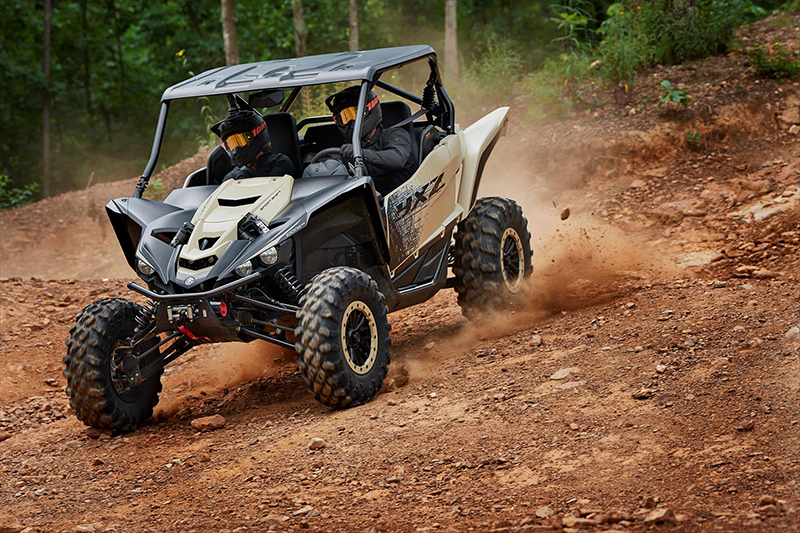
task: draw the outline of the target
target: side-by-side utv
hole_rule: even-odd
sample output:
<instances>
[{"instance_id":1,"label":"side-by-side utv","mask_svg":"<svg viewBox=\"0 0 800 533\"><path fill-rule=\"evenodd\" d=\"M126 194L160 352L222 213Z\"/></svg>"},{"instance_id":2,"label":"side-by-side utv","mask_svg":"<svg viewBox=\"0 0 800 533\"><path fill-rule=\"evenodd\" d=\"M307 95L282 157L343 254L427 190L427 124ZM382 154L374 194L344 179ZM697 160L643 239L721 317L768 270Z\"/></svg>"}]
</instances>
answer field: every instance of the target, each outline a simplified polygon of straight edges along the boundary
<instances>
[{"instance_id":1,"label":"side-by-side utv","mask_svg":"<svg viewBox=\"0 0 800 533\"><path fill-rule=\"evenodd\" d=\"M487 159L507 127L508 108L498 108L464 130L455 122L455 108L442 83L434 50L428 46L409 46L244 64L209 70L164 91L150 159L131 197L112 200L105 207L127 260L142 281L127 286L147 299L145 306L117 298L100 299L83 309L70 331L64 369L71 406L86 425L119 430L135 430L151 416L161 388L163 367L198 344L263 340L298 351L298 366L310 391L325 405L340 409L368 402L380 391L390 360L389 313L427 300L444 287L454 287L466 317L475 318L485 309L512 304L532 269L529 231L520 207L510 199L476 197ZM142 198L159 157L171 102L177 99L224 96L231 106L279 110L263 114L273 151L291 159L291 174L221 181L232 168L231 156L219 146L210 153L206 166L189 174L182 188L171 191L162 203ZM359 141L368 93L376 87L401 99L383 102L382 128L404 128L413 140L416 169L410 178L385 196L378 193L365 165ZM305 86L353 82L361 87L352 139L345 139L329 115L297 119L290 112ZM414 62L426 62L431 73L419 93L407 92L382 80L388 72ZM342 160L339 146L352 142L354 164Z\"/></svg>"}]
</instances>

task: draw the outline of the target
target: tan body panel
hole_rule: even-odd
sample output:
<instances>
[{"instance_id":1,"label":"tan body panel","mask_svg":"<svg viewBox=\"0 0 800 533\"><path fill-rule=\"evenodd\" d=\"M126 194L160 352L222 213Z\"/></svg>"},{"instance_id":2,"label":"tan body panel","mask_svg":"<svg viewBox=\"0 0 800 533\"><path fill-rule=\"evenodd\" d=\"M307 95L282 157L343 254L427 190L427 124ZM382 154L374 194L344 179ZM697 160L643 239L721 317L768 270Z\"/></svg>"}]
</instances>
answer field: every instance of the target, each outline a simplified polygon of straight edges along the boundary
<instances>
[{"instance_id":1,"label":"tan body panel","mask_svg":"<svg viewBox=\"0 0 800 533\"><path fill-rule=\"evenodd\" d=\"M477 175L481 158L484 153L495 140L499 136L505 135L507 128L509 107L501 107L488 114L464 130L464 138L463 165L460 190L458 196L458 203L466 214L471 210L477 186Z\"/></svg>"},{"instance_id":2,"label":"tan body panel","mask_svg":"<svg viewBox=\"0 0 800 533\"><path fill-rule=\"evenodd\" d=\"M263 177L226 181L215 190L200 206L191 221L195 228L188 242L181 249L180 258L193 261L212 256L220 257L230 243L238 238L237 231L239 221L250 212L267 224L289 203L293 189L294 179L288 175L280 177ZM215 238L219 239L211 247L201 250L199 246L199 239ZM253 202L235 206L220 205L220 200L224 201L240 202L250 198L256 198ZM213 268L211 266L201 270L188 270L178 266L178 272L193 275Z\"/></svg>"},{"instance_id":3,"label":"tan body panel","mask_svg":"<svg viewBox=\"0 0 800 533\"><path fill-rule=\"evenodd\" d=\"M461 164L463 133L459 132L455 135L447 136L432 150L411 178L384 198L385 211L387 215L388 242L392 257L390 267L391 273L405 262L415 257L419 250L434 239L440 237L446 226L463 215L463 209L456 203L459 181L457 177Z\"/></svg>"}]
</instances>

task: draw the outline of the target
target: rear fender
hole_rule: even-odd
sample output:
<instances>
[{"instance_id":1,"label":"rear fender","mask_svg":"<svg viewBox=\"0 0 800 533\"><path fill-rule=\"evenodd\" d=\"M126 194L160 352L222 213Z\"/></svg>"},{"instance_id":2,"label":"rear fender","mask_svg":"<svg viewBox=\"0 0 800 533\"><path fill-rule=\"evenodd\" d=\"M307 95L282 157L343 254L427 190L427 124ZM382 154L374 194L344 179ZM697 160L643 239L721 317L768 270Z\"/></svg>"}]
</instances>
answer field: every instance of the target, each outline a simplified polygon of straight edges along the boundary
<instances>
[{"instance_id":1,"label":"rear fender","mask_svg":"<svg viewBox=\"0 0 800 533\"><path fill-rule=\"evenodd\" d=\"M458 204L463 208L464 213L468 213L476 202L478 190L485 165L495 146L501 136L505 135L508 123L508 107L501 107L485 116L464 130L464 140L463 147L464 153L462 179L458 197Z\"/></svg>"}]
</instances>

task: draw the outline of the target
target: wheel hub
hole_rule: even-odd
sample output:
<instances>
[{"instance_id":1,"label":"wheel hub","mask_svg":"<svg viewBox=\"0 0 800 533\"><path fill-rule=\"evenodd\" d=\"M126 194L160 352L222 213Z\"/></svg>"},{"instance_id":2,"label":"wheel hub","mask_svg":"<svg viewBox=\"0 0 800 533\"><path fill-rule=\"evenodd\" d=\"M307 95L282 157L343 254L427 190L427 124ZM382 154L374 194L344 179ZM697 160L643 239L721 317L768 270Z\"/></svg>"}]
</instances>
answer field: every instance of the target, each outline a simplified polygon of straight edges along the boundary
<instances>
[{"instance_id":1,"label":"wheel hub","mask_svg":"<svg viewBox=\"0 0 800 533\"><path fill-rule=\"evenodd\" d=\"M525 257L521 239L516 230L512 228L507 228L504 233L501 240L501 268L505 285L511 293L516 294L521 289L524 278Z\"/></svg>"},{"instance_id":2,"label":"wheel hub","mask_svg":"<svg viewBox=\"0 0 800 533\"><path fill-rule=\"evenodd\" d=\"M355 301L350 304L345 311L342 321L341 337L342 347L348 365L355 373L363 375L371 370L376 360L378 349L378 336L376 320L370 308L364 303L360 301Z\"/></svg>"}]
</instances>

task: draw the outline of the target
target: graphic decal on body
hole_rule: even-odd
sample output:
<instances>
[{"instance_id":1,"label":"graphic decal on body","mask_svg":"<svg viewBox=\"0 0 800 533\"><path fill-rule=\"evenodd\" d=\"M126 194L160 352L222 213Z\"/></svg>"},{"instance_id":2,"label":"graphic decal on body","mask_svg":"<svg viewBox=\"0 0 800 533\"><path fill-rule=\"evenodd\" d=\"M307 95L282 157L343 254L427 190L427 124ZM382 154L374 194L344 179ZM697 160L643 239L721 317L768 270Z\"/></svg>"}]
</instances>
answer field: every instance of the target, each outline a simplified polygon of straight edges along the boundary
<instances>
[{"instance_id":1,"label":"graphic decal on body","mask_svg":"<svg viewBox=\"0 0 800 533\"><path fill-rule=\"evenodd\" d=\"M421 236L421 232L428 214L426 208L441 192L445 186L443 172L426 184L416 187L410 184L392 194L388 199L387 215L389 224L389 239L391 255L394 260L400 260L404 259L418 248Z\"/></svg>"}]
</instances>

